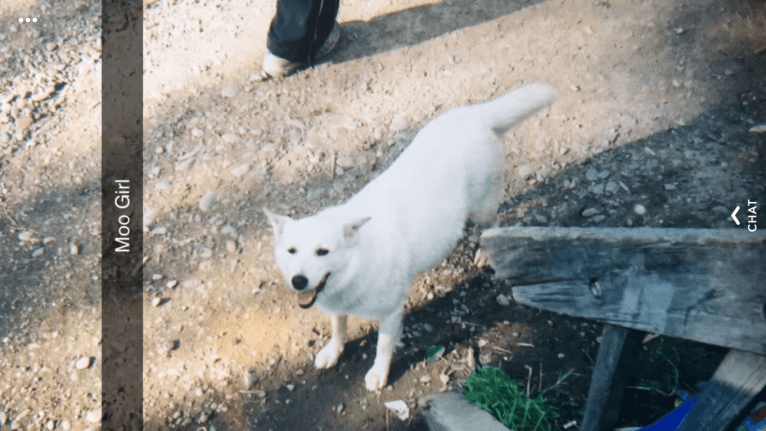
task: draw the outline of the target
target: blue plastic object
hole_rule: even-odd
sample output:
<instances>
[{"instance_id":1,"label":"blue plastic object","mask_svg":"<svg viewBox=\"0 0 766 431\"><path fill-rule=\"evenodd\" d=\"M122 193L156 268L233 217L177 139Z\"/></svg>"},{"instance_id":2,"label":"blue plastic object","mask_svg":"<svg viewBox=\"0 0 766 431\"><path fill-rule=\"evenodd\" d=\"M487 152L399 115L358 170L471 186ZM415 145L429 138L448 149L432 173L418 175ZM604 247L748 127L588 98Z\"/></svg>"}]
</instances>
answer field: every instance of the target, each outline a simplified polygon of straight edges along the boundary
<instances>
[{"instance_id":1,"label":"blue plastic object","mask_svg":"<svg viewBox=\"0 0 766 431\"><path fill-rule=\"evenodd\" d=\"M653 424L640 429L639 431L673 431L677 430L699 398L699 395L690 395L684 391L677 391L676 393L682 398L683 402L673 410Z\"/></svg>"},{"instance_id":2,"label":"blue plastic object","mask_svg":"<svg viewBox=\"0 0 766 431\"><path fill-rule=\"evenodd\" d=\"M680 390L675 393L684 401L672 411L653 424L638 430L639 431L674 431L678 429L683 422L690 411L699 399L700 395L690 395L687 391ZM737 431L766 431L766 419L758 416L754 421L753 417L748 417L741 426L737 428ZM705 382L701 382L697 385L703 389L708 383ZM764 406L760 404L756 407L756 411L762 411Z\"/></svg>"}]
</instances>

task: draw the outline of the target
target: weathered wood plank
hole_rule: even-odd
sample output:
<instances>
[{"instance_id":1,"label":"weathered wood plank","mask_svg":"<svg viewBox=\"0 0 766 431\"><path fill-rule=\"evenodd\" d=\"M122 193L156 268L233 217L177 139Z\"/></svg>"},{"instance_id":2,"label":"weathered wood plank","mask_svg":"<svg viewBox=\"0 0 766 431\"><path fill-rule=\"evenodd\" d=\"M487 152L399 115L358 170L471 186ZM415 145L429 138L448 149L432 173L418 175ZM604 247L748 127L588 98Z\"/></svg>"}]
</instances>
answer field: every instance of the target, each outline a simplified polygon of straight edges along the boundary
<instances>
[{"instance_id":1,"label":"weathered wood plank","mask_svg":"<svg viewBox=\"0 0 766 431\"><path fill-rule=\"evenodd\" d=\"M766 233L753 233L739 229L724 230L639 228L630 229L534 228L487 229L481 239L482 254L486 256L498 275L512 282L514 299L520 303L561 313L604 321L616 325L758 353L766 353Z\"/></svg>"},{"instance_id":2,"label":"weathered wood plank","mask_svg":"<svg viewBox=\"0 0 766 431\"><path fill-rule=\"evenodd\" d=\"M466 400L462 394L453 392L430 395L426 401L426 406L422 413L430 431L511 431L488 412Z\"/></svg>"},{"instance_id":3,"label":"weathered wood plank","mask_svg":"<svg viewBox=\"0 0 766 431\"><path fill-rule=\"evenodd\" d=\"M766 385L766 356L751 353L732 350L726 356L712 378L710 384L701 394L699 399L687 416L683 424L677 431L695 431L699 430L724 431L729 424Z\"/></svg>"},{"instance_id":4,"label":"weathered wood plank","mask_svg":"<svg viewBox=\"0 0 766 431\"><path fill-rule=\"evenodd\" d=\"M600 431L613 430L618 418L627 382L635 365L635 359L640 343L640 332L618 327L607 325L601 342L586 404L583 421L580 430L585 431Z\"/></svg>"}]
</instances>

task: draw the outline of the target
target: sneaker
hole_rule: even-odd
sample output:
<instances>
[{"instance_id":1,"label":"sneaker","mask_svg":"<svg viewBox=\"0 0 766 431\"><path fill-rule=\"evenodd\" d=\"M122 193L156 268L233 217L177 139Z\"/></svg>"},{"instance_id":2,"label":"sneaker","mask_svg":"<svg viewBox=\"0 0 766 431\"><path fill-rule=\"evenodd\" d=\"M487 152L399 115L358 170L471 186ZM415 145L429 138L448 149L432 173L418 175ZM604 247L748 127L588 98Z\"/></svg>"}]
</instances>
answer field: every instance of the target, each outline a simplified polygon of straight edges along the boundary
<instances>
[{"instance_id":1,"label":"sneaker","mask_svg":"<svg viewBox=\"0 0 766 431\"><path fill-rule=\"evenodd\" d=\"M267 50L263 60L261 74L261 79L265 80L271 77L283 77L288 75L303 65L302 63L293 62L279 57ZM326 40L317 52L316 61L328 55L336 45L340 36L339 24L336 22Z\"/></svg>"},{"instance_id":2,"label":"sneaker","mask_svg":"<svg viewBox=\"0 0 766 431\"><path fill-rule=\"evenodd\" d=\"M267 79L270 77L283 77L288 75L302 65L300 63L294 62L278 57L267 50L263 60L261 74L261 79Z\"/></svg>"}]
</instances>

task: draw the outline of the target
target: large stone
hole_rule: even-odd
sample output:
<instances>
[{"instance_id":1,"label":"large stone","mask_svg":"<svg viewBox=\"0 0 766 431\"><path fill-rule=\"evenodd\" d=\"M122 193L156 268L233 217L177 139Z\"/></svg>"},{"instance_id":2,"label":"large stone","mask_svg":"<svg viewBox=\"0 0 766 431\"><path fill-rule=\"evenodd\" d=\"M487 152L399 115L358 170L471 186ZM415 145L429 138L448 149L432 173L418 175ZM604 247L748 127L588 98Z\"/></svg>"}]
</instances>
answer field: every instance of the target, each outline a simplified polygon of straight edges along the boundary
<instances>
[{"instance_id":1,"label":"large stone","mask_svg":"<svg viewBox=\"0 0 766 431\"><path fill-rule=\"evenodd\" d=\"M429 396L423 414L430 431L511 431L489 413L479 407L468 402L462 394L451 392Z\"/></svg>"}]
</instances>

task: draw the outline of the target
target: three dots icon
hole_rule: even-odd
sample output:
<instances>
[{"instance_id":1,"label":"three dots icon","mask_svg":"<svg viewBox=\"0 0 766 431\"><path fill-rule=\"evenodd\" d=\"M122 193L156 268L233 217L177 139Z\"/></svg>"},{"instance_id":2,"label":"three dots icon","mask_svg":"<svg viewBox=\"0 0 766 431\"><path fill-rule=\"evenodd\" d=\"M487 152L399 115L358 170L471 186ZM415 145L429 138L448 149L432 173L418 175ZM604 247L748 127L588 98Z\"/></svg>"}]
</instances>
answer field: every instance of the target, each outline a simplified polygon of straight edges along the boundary
<instances>
[{"instance_id":1,"label":"three dots icon","mask_svg":"<svg viewBox=\"0 0 766 431\"><path fill-rule=\"evenodd\" d=\"M19 21L20 23L27 22L27 23L32 22L36 23L37 22L37 18L19 18Z\"/></svg>"}]
</instances>

